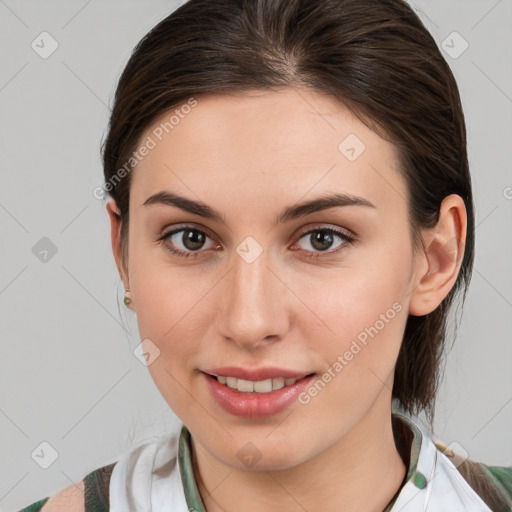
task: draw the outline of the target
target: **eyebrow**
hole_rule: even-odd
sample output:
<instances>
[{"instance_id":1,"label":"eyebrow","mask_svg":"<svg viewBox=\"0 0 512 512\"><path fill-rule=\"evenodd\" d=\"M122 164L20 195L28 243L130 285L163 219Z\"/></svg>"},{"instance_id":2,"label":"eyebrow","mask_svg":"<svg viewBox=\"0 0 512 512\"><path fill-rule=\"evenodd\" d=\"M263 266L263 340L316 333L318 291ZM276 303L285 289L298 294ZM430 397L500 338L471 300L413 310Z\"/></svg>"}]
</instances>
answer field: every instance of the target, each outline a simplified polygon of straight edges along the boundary
<instances>
[{"instance_id":1,"label":"eyebrow","mask_svg":"<svg viewBox=\"0 0 512 512\"><path fill-rule=\"evenodd\" d=\"M367 207L376 209L375 205L368 200L362 197L344 193L333 193L311 200L299 203L285 208L277 217L276 223L283 223L295 219L306 216L313 213L336 207L355 206ZM178 195L169 191L161 191L152 195L141 205L145 207L156 204L161 205L173 206L189 213L226 224L222 214L204 203L200 201L196 201Z\"/></svg>"}]
</instances>

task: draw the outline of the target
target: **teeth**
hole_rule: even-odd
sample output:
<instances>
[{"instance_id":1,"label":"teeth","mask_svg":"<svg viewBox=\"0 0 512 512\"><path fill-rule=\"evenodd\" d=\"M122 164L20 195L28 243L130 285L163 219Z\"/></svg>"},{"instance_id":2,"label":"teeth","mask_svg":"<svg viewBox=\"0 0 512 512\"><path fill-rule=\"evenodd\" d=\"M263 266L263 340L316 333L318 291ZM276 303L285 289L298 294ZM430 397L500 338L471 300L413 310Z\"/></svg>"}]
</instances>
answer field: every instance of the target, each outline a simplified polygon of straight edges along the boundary
<instances>
[{"instance_id":1,"label":"teeth","mask_svg":"<svg viewBox=\"0 0 512 512\"><path fill-rule=\"evenodd\" d=\"M254 382L254 391L260 393L267 393L272 391L272 379L266 379L268 380L258 381Z\"/></svg>"},{"instance_id":2,"label":"teeth","mask_svg":"<svg viewBox=\"0 0 512 512\"><path fill-rule=\"evenodd\" d=\"M239 379L232 377L218 376L217 378L218 382L238 391L248 393L268 393L272 391L280 389L286 386L290 386L298 380L294 378L286 378L280 377L258 381L254 381Z\"/></svg>"},{"instance_id":3,"label":"teeth","mask_svg":"<svg viewBox=\"0 0 512 512\"><path fill-rule=\"evenodd\" d=\"M274 390L283 388L285 385L285 379L281 377L277 377L279 378L273 378L272 381L272 389ZM288 379L291 381L295 381L297 379Z\"/></svg>"},{"instance_id":4,"label":"teeth","mask_svg":"<svg viewBox=\"0 0 512 512\"><path fill-rule=\"evenodd\" d=\"M237 379L237 387L238 391L245 392L253 392L254 390L254 384L256 384L252 381L245 380L241 379Z\"/></svg>"},{"instance_id":5,"label":"teeth","mask_svg":"<svg viewBox=\"0 0 512 512\"><path fill-rule=\"evenodd\" d=\"M233 389L237 389L237 387L238 379L233 377L226 377L226 385L231 388Z\"/></svg>"}]
</instances>

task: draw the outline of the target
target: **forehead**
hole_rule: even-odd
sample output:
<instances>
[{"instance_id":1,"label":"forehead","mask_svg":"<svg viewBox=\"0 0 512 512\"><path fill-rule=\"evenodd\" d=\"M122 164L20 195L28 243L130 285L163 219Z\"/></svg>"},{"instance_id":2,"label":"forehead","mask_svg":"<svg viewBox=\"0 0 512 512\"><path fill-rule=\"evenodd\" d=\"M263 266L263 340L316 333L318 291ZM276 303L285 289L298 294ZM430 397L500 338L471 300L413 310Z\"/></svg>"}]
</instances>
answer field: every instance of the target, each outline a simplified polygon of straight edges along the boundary
<instances>
[{"instance_id":1,"label":"forehead","mask_svg":"<svg viewBox=\"0 0 512 512\"><path fill-rule=\"evenodd\" d=\"M148 196L162 190L175 190L191 197L195 194L204 201L218 204L228 199L241 202L279 199L287 195L292 203L307 194L340 191L366 197L375 204L384 207L390 202L405 201L405 186L398 172L398 154L395 146L381 138L364 124L342 103L332 97L309 90L288 88L277 92L255 92L233 95L227 94L203 95L195 98L195 106L181 110L179 106L163 115L147 129L141 139L141 143L152 147L138 163L132 174L131 199L141 205Z\"/></svg>"}]
</instances>

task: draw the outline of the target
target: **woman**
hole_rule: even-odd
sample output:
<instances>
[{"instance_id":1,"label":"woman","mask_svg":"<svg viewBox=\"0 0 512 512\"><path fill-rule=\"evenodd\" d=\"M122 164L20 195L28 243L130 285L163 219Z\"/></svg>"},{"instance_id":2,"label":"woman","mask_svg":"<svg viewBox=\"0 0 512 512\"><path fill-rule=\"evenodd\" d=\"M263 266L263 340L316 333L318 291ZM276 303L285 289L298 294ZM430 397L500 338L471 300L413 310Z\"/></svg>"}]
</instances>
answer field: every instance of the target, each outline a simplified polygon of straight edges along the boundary
<instances>
[{"instance_id":1,"label":"woman","mask_svg":"<svg viewBox=\"0 0 512 512\"><path fill-rule=\"evenodd\" d=\"M432 423L448 313L457 296L469 286L474 254L474 215L464 119L456 82L437 45L410 7L401 0L189 0L150 31L135 49L119 81L103 156L113 252L126 291L125 304L136 313L144 359L159 391L183 423L180 435L163 436L140 444L116 462L92 472L80 483L23 510L202 511L367 511L512 510L512 468L494 467L468 460L437 442L408 416L424 411Z\"/></svg>"}]
</instances>

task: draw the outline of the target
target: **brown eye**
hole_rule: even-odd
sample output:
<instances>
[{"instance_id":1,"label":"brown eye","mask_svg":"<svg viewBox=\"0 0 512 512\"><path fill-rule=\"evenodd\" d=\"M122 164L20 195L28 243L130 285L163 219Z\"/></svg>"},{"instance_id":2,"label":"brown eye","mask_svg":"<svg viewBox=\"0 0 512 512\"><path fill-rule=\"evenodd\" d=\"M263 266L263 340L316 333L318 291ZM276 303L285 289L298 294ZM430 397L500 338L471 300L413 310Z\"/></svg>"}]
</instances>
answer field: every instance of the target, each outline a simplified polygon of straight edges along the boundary
<instances>
[{"instance_id":1,"label":"brown eye","mask_svg":"<svg viewBox=\"0 0 512 512\"><path fill-rule=\"evenodd\" d=\"M309 241L312 247L317 250L324 251L329 249L333 245L335 237L332 232L322 231L317 231L308 235L309 237Z\"/></svg>"},{"instance_id":2,"label":"brown eye","mask_svg":"<svg viewBox=\"0 0 512 512\"><path fill-rule=\"evenodd\" d=\"M194 251L201 249L205 242L206 236L205 234L199 231L195 230L188 229L183 231L183 233L181 237L181 241L184 246L188 249Z\"/></svg>"},{"instance_id":3,"label":"brown eye","mask_svg":"<svg viewBox=\"0 0 512 512\"><path fill-rule=\"evenodd\" d=\"M326 256L335 254L354 242L355 238L342 231L332 228L326 228L320 227L308 231L301 236L299 240L306 239L306 248L302 250L311 254L306 254L306 256L314 258L322 257L322 253L326 253ZM335 244L335 250L330 250L333 246Z\"/></svg>"},{"instance_id":4,"label":"brown eye","mask_svg":"<svg viewBox=\"0 0 512 512\"><path fill-rule=\"evenodd\" d=\"M175 254L182 257L196 257L201 253L200 249L204 248L205 244L210 237L202 231L191 227L182 227L182 228L174 230L162 236L160 239L171 253ZM209 248L217 247L212 240L212 247Z\"/></svg>"}]
</instances>

